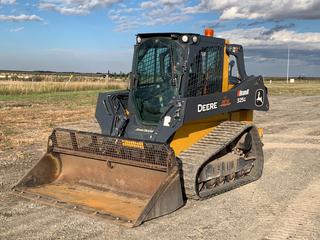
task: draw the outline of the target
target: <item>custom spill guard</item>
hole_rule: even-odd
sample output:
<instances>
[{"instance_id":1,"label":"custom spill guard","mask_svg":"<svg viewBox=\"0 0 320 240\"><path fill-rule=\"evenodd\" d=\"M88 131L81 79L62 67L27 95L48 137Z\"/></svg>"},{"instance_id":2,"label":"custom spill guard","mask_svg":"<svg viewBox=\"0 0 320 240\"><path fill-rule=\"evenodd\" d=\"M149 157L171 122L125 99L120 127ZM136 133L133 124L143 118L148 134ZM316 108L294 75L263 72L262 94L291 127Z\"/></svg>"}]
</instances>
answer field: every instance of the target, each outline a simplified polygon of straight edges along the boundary
<instances>
[{"instance_id":1,"label":"custom spill guard","mask_svg":"<svg viewBox=\"0 0 320 240\"><path fill-rule=\"evenodd\" d=\"M35 200L43 203L81 212L103 218L112 220L130 227L137 226L143 222L172 212L184 204L179 173L173 150L169 146L164 144L111 137L93 133L62 129L55 129L49 138L47 153L35 165L13 188L13 193L28 199Z\"/></svg>"}]
</instances>

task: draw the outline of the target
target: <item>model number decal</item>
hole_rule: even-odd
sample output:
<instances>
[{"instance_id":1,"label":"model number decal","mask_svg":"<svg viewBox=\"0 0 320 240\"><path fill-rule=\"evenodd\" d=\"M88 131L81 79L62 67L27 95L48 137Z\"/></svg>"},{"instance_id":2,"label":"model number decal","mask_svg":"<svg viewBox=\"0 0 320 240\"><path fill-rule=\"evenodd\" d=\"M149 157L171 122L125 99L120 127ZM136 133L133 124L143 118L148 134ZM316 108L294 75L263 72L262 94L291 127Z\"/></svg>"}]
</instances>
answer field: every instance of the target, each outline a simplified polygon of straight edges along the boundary
<instances>
[{"instance_id":1,"label":"model number decal","mask_svg":"<svg viewBox=\"0 0 320 240\"><path fill-rule=\"evenodd\" d=\"M198 104L198 110L199 114L200 112L204 112L212 110L217 109L218 105L218 102L211 102L213 103L202 104Z\"/></svg>"},{"instance_id":2,"label":"model number decal","mask_svg":"<svg viewBox=\"0 0 320 240\"><path fill-rule=\"evenodd\" d=\"M241 103L246 102L246 97L241 97L237 98L237 103Z\"/></svg>"}]
</instances>

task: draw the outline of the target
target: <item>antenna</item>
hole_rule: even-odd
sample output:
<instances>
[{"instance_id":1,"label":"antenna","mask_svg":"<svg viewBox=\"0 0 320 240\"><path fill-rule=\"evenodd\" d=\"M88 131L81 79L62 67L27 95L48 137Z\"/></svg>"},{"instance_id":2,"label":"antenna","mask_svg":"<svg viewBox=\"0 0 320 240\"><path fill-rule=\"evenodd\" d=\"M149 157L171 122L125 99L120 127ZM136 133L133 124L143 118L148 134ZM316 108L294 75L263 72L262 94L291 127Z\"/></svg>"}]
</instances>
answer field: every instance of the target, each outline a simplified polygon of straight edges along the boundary
<instances>
[{"instance_id":1,"label":"antenna","mask_svg":"<svg viewBox=\"0 0 320 240\"><path fill-rule=\"evenodd\" d=\"M287 67L287 77L286 81L287 79L287 85L289 82L289 72L290 58L290 49L288 44L288 52Z\"/></svg>"}]
</instances>

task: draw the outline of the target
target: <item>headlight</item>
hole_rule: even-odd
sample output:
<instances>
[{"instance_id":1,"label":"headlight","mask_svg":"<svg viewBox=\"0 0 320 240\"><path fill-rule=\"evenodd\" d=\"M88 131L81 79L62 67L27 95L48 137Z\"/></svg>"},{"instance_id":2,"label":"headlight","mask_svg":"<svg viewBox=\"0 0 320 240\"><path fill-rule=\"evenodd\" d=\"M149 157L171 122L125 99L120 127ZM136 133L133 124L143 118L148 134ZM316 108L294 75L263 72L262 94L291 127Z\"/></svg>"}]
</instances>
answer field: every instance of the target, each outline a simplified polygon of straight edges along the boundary
<instances>
[{"instance_id":1,"label":"headlight","mask_svg":"<svg viewBox=\"0 0 320 240\"><path fill-rule=\"evenodd\" d=\"M197 36L193 36L192 38L192 42L195 43L197 43L198 39L198 37Z\"/></svg>"},{"instance_id":2,"label":"headlight","mask_svg":"<svg viewBox=\"0 0 320 240\"><path fill-rule=\"evenodd\" d=\"M184 43L187 43L189 39L187 35L183 35L181 39Z\"/></svg>"},{"instance_id":3,"label":"headlight","mask_svg":"<svg viewBox=\"0 0 320 240\"><path fill-rule=\"evenodd\" d=\"M140 44L142 40L140 36L137 36L136 39L137 44Z\"/></svg>"}]
</instances>

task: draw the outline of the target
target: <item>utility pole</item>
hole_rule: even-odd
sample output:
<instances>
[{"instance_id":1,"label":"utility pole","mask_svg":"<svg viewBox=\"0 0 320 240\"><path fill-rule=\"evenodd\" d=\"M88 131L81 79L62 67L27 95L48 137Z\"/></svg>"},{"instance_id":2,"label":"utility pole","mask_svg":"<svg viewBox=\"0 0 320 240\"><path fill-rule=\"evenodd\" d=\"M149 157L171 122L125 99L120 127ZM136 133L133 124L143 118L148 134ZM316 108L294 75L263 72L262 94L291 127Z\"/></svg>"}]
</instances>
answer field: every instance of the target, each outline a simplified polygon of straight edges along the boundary
<instances>
[{"instance_id":1,"label":"utility pole","mask_svg":"<svg viewBox=\"0 0 320 240\"><path fill-rule=\"evenodd\" d=\"M289 82L289 72L290 58L290 49L288 44L288 52L287 67L287 85Z\"/></svg>"}]
</instances>

